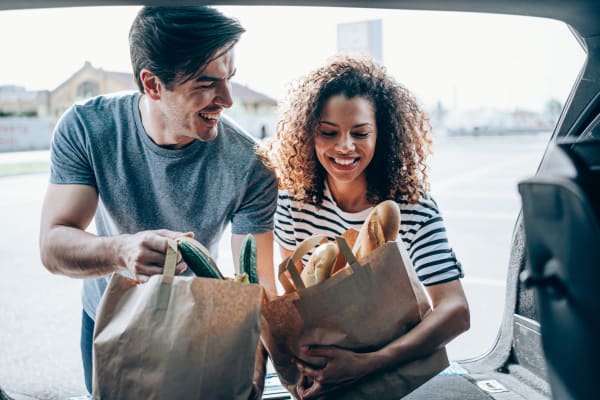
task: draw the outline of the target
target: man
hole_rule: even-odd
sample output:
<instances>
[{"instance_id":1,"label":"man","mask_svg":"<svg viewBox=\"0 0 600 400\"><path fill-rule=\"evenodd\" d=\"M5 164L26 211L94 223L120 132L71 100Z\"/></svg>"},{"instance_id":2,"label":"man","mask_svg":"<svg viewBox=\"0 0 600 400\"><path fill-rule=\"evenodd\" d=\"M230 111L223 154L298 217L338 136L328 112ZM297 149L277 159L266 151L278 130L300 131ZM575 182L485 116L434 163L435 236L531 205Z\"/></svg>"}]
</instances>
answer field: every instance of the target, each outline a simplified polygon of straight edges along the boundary
<instances>
[{"instance_id":1,"label":"man","mask_svg":"<svg viewBox=\"0 0 600 400\"><path fill-rule=\"evenodd\" d=\"M83 307L81 345L86 387L91 392L93 330L97 306L112 272L128 273L144 283L151 275L162 273L168 238L175 238L184 234L193 235L216 255L219 240L227 224L231 222L233 259L237 262L242 240L247 233L252 233L257 241L259 277L267 292L275 293L272 263L272 219L276 204L277 188L274 174L264 166L255 153L255 142L221 113L232 105L230 80L235 73L234 47L244 30L238 22L211 8L199 7L144 7L136 17L129 33L130 51L134 74L140 93L100 96L68 110L58 123L52 140L50 181L43 207L40 234L40 251L43 263L50 272L84 279L82 294ZM97 235L85 232L94 217ZM184 263L178 263L177 273L191 274Z\"/></svg>"}]
</instances>

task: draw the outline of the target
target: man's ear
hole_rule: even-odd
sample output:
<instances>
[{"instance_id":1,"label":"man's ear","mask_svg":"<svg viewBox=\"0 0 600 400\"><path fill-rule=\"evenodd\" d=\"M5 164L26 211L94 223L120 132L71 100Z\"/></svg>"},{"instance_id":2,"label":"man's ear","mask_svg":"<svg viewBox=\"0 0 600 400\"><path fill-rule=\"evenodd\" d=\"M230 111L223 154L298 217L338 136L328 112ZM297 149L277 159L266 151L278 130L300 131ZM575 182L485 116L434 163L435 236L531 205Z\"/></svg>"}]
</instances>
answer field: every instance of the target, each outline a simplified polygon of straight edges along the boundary
<instances>
[{"instance_id":1,"label":"man's ear","mask_svg":"<svg viewBox=\"0 0 600 400\"><path fill-rule=\"evenodd\" d=\"M150 71L146 69L142 69L140 73L140 79L144 88L144 93L148 95L151 99L156 100L160 99L163 88L162 83L158 77Z\"/></svg>"}]
</instances>

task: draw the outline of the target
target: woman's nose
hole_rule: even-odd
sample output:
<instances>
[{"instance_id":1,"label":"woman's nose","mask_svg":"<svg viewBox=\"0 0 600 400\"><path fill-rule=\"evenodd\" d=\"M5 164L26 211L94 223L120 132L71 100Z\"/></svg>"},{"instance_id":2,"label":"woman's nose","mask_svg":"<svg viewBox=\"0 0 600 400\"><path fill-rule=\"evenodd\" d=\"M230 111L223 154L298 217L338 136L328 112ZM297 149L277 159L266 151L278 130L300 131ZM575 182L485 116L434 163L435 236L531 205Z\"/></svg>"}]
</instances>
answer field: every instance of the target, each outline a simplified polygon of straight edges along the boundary
<instances>
[{"instance_id":1,"label":"woman's nose","mask_svg":"<svg viewBox=\"0 0 600 400\"><path fill-rule=\"evenodd\" d=\"M354 150L354 141L350 134L340 134L339 139L336 144L336 150L342 152L349 152Z\"/></svg>"}]
</instances>

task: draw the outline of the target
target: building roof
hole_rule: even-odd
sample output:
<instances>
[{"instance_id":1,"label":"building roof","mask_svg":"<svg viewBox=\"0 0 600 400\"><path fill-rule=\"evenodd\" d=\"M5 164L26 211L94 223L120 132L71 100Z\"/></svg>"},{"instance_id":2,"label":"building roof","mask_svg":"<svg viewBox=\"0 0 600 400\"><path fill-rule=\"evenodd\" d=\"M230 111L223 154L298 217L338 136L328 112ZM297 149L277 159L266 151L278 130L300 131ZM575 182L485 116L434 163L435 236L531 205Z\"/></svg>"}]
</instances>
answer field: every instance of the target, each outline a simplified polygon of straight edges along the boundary
<instances>
[{"instance_id":1,"label":"building roof","mask_svg":"<svg viewBox=\"0 0 600 400\"><path fill-rule=\"evenodd\" d=\"M232 88L233 96L240 100L241 102L246 103L255 103L276 106L278 101L264 94L251 89L246 86L232 82Z\"/></svg>"},{"instance_id":2,"label":"building roof","mask_svg":"<svg viewBox=\"0 0 600 400\"><path fill-rule=\"evenodd\" d=\"M232 82L232 91L235 98L242 103L247 104L259 104L271 106L275 106L278 102L276 100L264 94L254 90L246 86ZM90 62L86 61L82 67L74 73L54 90L57 90L66 84L75 77L82 71L86 69L93 69L104 72L105 76L119 81L128 86L133 90L137 89L132 73L127 72L109 71L94 67Z\"/></svg>"}]
</instances>

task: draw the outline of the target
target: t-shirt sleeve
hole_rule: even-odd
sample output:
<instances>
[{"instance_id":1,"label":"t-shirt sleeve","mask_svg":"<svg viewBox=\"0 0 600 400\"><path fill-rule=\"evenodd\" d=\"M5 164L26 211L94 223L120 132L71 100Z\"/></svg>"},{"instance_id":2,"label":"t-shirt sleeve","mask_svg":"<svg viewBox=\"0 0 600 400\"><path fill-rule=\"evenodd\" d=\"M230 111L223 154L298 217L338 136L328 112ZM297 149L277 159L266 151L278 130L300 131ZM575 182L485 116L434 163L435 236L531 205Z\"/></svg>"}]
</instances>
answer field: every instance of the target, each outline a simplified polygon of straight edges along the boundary
<instances>
[{"instance_id":1,"label":"t-shirt sleeve","mask_svg":"<svg viewBox=\"0 0 600 400\"><path fill-rule=\"evenodd\" d=\"M277 197L277 187L276 178L274 172L267 168L260 160L256 159L250 171L244 196L241 206L232 217L232 234L263 233L273 231L273 216L275 212Z\"/></svg>"},{"instance_id":2,"label":"t-shirt sleeve","mask_svg":"<svg viewBox=\"0 0 600 400\"><path fill-rule=\"evenodd\" d=\"M60 119L57 123L52 136L50 156L50 182L60 184L82 184L96 186L96 181L94 173L89 160L89 152L87 151L88 141L85 134L85 130L83 126L80 122L80 115L78 114L76 106L69 109Z\"/></svg>"},{"instance_id":3,"label":"t-shirt sleeve","mask_svg":"<svg viewBox=\"0 0 600 400\"><path fill-rule=\"evenodd\" d=\"M275 241L283 248L287 250L294 250L296 246L296 242L294 233L293 222L291 211L292 203L286 191L280 190L278 195L277 208L275 215L274 232Z\"/></svg>"},{"instance_id":4,"label":"t-shirt sleeve","mask_svg":"<svg viewBox=\"0 0 600 400\"><path fill-rule=\"evenodd\" d=\"M408 249L407 249L416 272L421 282L426 286L438 284L458 279L464 276L461 263L459 261L449 243L443 219L434 201L426 198L425 200L420 200L420 206L426 211L423 213L428 215L416 228Z\"/></svg>"}]
</instances>

